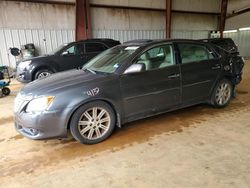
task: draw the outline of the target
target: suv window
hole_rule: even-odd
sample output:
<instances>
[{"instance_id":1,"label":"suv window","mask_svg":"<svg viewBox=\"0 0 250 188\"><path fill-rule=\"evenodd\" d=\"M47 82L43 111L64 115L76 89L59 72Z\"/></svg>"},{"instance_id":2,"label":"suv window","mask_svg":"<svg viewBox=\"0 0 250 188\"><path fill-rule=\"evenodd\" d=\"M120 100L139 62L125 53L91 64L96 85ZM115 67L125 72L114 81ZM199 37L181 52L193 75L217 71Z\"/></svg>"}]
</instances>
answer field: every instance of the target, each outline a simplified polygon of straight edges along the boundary
<instances>
[{"instance_id":1,"label":"suv window","mask_svg":"<svg viewBox=\"0 0 250 188\"><path fill-rule=\"evenodd\" d=\"M82 53L83 52L83 48L81 44L76 44L74 45L69 47L62 51L64 52L60 53L63 55L78 55Z\"/></svg>"},{"instance_id":2,"label":"suv window","mask_svg":"<svg viewBox=\"0 0 250 188\"><path fill-rule=\"evenodd\" d=\"M101 52L107 49L107 47L100 43L86 43L85 45L86 53L90 53Z\"/></svg>"},{"instance_id":3,"label":"suv window","mask_svg":"<svg viewBox=\"0 0 250 188\"><path fill-rule=\"evenodd\" d=\"M73 46L72 46L66 49L62 52L62 54L66 54L75 55L76 51L76 49L75 45Z\"/></svg>"},{"instance_id":4,"label":"suv window","mask_svg":"<svg viewBox=\"0 0 250 188\"><path fill-rule=\"evenodd\" d=\"M182 62L184 64L192 62L198 62L206 60L213 59L215 58L213 54L209 52L207 48L205 46L197 44L178 44L179 48Z\"/></svg>"},{"instance_id":5,"label":"suv window","mask_svg":"<svg viewBox=\"0 0 250 188\"><path fill-rule=\"evenodd\" d=\"M150 49L142 54L135 62L136 63L141 63L145 65L145 69L146 71L149 70L158 69L173 65L174 63L172 46L170 45L162 45L164 46L160 46Z\"/></svg>"}]
</instances>

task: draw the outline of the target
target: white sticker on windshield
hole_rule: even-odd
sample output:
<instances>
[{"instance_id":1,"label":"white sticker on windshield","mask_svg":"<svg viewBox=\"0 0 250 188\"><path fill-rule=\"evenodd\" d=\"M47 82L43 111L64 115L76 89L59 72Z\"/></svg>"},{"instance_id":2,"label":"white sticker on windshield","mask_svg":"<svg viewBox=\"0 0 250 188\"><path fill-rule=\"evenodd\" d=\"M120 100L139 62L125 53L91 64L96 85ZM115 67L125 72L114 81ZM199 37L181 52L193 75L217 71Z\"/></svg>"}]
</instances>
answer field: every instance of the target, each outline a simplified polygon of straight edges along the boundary
<instances>
[{"instance_id":1,"label":"white sticker on windshield","mask_svg":"<svg viewBox=\"0 0 250 188\"><path fill-rule=\"evenodd\" d=\"M117 68L120 66L117 64L116 64L112 67Z\"/></svg>"},{"instance_id":2,"label":"white sticker on windshield","mask_svg":"<svg viewBox=\"0 0 250 188\"><path fill-rule=\"evenodd\" d=\"M126 47L125 50L135 50L139 48L138 46L128 46L130 47Z\"/></svg>"}]
</instances>

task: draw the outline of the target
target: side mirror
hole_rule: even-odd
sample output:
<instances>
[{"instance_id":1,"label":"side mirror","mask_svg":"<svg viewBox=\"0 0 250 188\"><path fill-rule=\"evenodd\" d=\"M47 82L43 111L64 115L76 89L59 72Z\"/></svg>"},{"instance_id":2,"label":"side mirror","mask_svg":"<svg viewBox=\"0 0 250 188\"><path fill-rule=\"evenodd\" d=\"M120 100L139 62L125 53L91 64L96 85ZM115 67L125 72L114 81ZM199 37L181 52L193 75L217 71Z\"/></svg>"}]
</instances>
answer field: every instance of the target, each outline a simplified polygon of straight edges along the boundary
<instances>
[{"instance_id":1,"label":"side mirror","mask_svg":"<svg viewBox=\"0 0 250 188\"><path fill-rule=\"evenodd\" d=\"M63 51L61 55L63 56L66 56L70 54L68 51L64 51L64 53Z\"/></svg>"},{"instance_id":2,"label":"side mirror","mask_svg":"<svg viewBox=\"0 0 250 188\"><path fill-rule=\"evenodd\" d=\"M133 73L140 72L145 70L145 64L141 63L135 63L137 64L133 64L125 70L124 74Z\"/></svg>"}]
</instances>

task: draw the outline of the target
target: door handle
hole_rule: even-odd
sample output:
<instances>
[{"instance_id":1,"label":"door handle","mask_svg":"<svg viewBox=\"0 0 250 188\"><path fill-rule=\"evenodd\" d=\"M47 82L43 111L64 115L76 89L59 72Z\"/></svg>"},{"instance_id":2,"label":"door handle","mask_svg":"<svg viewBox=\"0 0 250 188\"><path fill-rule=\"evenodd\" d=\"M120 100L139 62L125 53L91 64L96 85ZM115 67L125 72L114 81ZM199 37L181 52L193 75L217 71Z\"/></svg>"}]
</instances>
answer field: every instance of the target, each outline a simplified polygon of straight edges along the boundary
<instances>
[{"instance_id":1,"label":"door handle","mask_svg":"<svg viewBox=\"0 0 250 188\"><path fill-rule=\"evenodd\" d=\"M173 75L169 75L168 78L171 79L180 77L180 74L171 74Z\"/></svg>"},{"instance_id":2,"label":"door handle","mask_svg":"<svg viewBox=\"0 0 250 188\"><path fill-rule=\"evenodd\" d=\"M212 68L213 70L220 69L222 67L219 65L214 66Z\"/></svg>"}]
</instances>

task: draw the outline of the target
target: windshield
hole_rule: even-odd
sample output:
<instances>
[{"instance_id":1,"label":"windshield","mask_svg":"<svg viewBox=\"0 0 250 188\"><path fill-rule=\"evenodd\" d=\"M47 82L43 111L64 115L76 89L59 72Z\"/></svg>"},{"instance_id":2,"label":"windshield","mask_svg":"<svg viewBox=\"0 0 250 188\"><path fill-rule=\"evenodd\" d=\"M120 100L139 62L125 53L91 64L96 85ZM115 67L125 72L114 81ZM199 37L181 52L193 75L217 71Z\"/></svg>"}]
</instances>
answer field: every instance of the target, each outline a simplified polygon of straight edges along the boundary
<instances>
[{"instance_id":1,"label":"windshield","mask_svg":"<svg viewBox=\"0 0 250 188\"><path fill-rule=\"evenodd\" d=\"M128 46L130 47L124 46L117 46L117 47L109 49L105 51L88 62L83 68L84 69L89 69L96 72L109 73L113 73L120 67L121 63L125 60L139 48L139 46Z\"/></svg>"},{"instance_id":2,"label":"windshield","mask_svg":"<svg viewBox=\"0 0 250 188\"><path fill-rule=\"evenodd\" d=\"M69 44L62 44L56 48L49 53L50 55L54 55L56 53L60 51L66 46Z\"/></svg>"}]
</instances>

